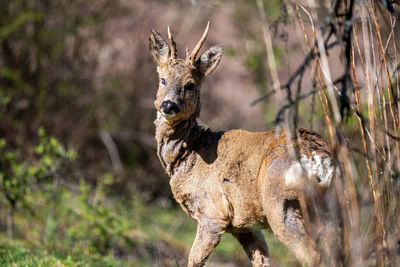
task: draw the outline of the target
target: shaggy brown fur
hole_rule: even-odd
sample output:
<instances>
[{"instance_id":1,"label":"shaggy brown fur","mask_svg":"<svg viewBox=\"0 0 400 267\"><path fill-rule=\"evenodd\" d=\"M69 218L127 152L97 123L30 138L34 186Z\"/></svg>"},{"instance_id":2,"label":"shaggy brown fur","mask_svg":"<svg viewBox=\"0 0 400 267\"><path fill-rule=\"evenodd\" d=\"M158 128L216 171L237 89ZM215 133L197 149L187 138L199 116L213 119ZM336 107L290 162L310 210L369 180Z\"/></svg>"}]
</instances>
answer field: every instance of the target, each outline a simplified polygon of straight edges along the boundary
<instances>
[{"instance_id":1,"label":"shaggy brown fur","mask_svg":"<svg viewBox=\"0 0 400 267\"><path fill-rule=\"evenodd\" d=\"M209 255L218 244L223 233L230 232L242 245L254 266L270 266L267 246L260 230L253 226L270 227L277 238L281 241L294 253L298 260L311 266L319 265L321 261L321 250L323 259L327 264L337 266L340 256L340 242L341 232L335 195L330 185L336 170L331 150L328 143L319 135L304 129L298 130L296 139L288 140L284 131L249 132L242 130L235 130L223 132L213 132L198 125L196 120L200 111L200 89L205 76L211 73L217 66L222 56L222 44L212 47L196 60L196 55L207 34L208 27L202 39L191 54L187 53L186 60L176 58L176 47L168 28L170 46L154 29L150 37L150 50L157 67L160 79L160 83L155 103L158 112L155 122L159 157L162 165L170 177L170 184L174 196L187 214L198 222L197 234L189 256L188 266L202 266ZM307 214L311 224L306 226L303 214ZM307 211L301 209L304 200ZM290 146L295 153L289 153ZM305 229L311 229L313 235Z\"/></svg>"}]
</instances>

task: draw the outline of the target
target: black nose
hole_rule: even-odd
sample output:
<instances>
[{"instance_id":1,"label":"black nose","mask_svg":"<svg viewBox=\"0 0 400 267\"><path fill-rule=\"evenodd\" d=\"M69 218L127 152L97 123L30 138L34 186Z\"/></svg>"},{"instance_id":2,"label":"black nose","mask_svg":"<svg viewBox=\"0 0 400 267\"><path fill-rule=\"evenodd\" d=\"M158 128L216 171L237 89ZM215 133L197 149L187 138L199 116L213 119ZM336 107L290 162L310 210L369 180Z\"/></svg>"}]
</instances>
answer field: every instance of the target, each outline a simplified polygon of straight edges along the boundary
<instances>
[{"instance_id":1,"label":"black nose","mask_svg":"<svg viewBox=\"0 0 400 267\"><path fill-rule=\"evenodd\" d=\"M163 103L162 101L161 107L160 107L163 112L167 114L178 113L179 113L180 110L177 104L171 101L164 101Z\"/></svg>"}]
</instances>

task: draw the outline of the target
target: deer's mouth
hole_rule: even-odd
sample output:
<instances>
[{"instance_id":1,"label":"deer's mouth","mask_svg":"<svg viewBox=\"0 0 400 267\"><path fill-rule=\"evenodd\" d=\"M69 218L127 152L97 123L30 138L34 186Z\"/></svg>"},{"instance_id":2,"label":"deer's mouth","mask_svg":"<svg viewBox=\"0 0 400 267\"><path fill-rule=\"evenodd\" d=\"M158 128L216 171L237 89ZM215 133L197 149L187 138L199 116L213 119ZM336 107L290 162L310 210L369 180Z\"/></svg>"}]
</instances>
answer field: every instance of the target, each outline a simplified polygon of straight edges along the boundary
<instances>
[{"instance_id":1,"label":"deer's mouth","mask_svg":"<svg viewBox=\"0 0 400 267\"><path fill-rule=\"evenodd\" d=\"M161 114L164 118L165 120L169 121L173 121L174 119L177 115L176 113L167 113L162 110L161 109Z\"/></svg>"},{"instance_id":2,"label":"deer's mouth","mask_svg":"<svg viewBox=\"0 0 400 267\"><path fill-rule=\"evenodd\" d=\"M159 114L160 113L165 123L171 126L176 124L183 120L183 118L182 113L176 114L168 114L160 110Z\"/></svg>"}]
</instances>

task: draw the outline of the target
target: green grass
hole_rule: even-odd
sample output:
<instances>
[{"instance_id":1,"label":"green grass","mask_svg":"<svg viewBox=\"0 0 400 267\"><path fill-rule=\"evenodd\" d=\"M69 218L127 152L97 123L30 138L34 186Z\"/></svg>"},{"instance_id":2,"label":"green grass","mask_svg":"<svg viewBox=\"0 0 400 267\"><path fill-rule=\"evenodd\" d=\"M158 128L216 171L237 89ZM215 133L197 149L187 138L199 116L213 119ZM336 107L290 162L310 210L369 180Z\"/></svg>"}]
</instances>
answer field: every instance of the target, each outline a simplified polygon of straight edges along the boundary
<instances>
[{"instance_id":1,"label":"green grass","mask_svg":"<svg viewBox=\"0 0 400 267\"><path fill-rule=\"evenodd\" d=\"M124 249L128 250L141 249L147 247L163 243L173 250L178 252L179 257L171 255L170 259L162 262L167 266L176 266L175 262L187 257L196 233L196 222L188 217L179 207L162 208L158 206L148 206L141 202L136 202L133 206L132 228L132 233L128 234L132 239L136 246ZM111 266L150 266L154 265L154 251L149 251L141 256L130 257L114 258L111 256L95 254L82 251L81 253L73 252L63 245L61 240L57 247L48 247L30 238L15 240L11 240L0 235L0 266ZM238 242L229 234L224 234L220 243L210 257L209 262L216 264L224 262L229 262L234 263L238 266L249 263L246 255ZM276 240L271 232L266 230L264 234L268 243L271 257L275 262L279 262L283 266L292 266L296 265L296 261L293 255L287 250L283 244ZM128 214L121 214L121 216L128 216Z\"/></svg>"},{"instance_id":2,"label":"green grass","mask_svg":"<svg viewBox=\"0 0 400 267\"><path fill-rule=\"evenodd\" d=\"M84 193L63 192L53 208L46 204L47 197L36 192L31 193L36 201L31 201L35 212L31 214L22 208L18 209L14 217L15 221L17 239L10 240L0 233L0 266L139 266L182 266L188 255L196 234L197 223L187 216L180 207L175 205L164 207L155 203L151 204L145 203L139 199L123 202L119 199L102 194L101 199L97 204L92 199L97 190L90 190ZM229 234L224 234L221 241L208 260L209 266L217 266L223 263L229 263L235 266L249 266L249 260L238 242ZM283 266L296 266L296 261L293 255L279 242L275 239L270 231L264 231L272 261ZM53 210L53 222L49 224L49 214Z\"/></svg>"},{"instance_id":3,"label":"green grass","mask_svg":"<svg viewBox=\"0 0 400 267\"><path fill-rule=\"evenodd\" d=\"M187 216L180 207L161 208L154 206L143 206L143 203L138 203L136 210L144 209L138 214L140 218L138 226L144 235L151 239L152 242L157 242L161 240L165 241L188 254L196 234L196 222ZM221 241L208 260L215 263L222 262L231 262L235 263L239 266L249 262L246 254L236 239L231 235L227 233L222 236ZM273 262L279 263L279 266L297 266L298 264L293 254L280 242L276 239L270 230L263 230L264 235L268 245L270 256Z\"/></svg>"},{"instance_id":4,"label":"green grass","mask_svg":"<svg viewBox=\"0 0 400 267\"><path fill-rule=\"evenodd\" d=\"M42 248L26 244L22 241L10 240L0 236L0 266L9 266L24 267L33 266L37 267L54 266L60 266L64 267L71 266L83 267L88 266L105 266L109 267L118 266L135 266L124 261L110 257L105 257L63 254L54 252L50 253Z\"/></svg>"}]
</instances>

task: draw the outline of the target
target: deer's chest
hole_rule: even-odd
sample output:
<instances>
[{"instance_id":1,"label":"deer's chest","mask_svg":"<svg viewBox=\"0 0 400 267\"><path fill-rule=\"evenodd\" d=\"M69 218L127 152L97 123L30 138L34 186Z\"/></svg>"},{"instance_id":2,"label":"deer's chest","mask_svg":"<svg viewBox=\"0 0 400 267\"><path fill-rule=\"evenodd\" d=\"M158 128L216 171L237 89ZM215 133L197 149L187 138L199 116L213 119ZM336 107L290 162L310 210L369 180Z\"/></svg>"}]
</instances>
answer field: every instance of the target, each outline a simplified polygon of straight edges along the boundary
<instances>
[{"instance_id":1,"label":"deer's chest","mask_svg":"<svg viewBox=\"0 0 400 267\"><path fill-rule=\"evenodd\" d=\"M170 182L171 188L175 198L182 208L189 216L198 221L203 218L212 219L229 222L232 214L232 208L224 192L223 188L219 183L215 183L215 180L209 177L195 177L187 176L185 177L173 177Z\"/></svg>"}]
</instances>

